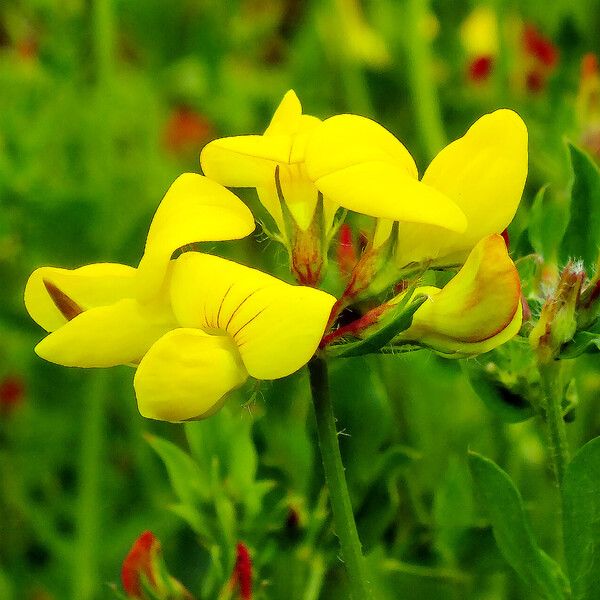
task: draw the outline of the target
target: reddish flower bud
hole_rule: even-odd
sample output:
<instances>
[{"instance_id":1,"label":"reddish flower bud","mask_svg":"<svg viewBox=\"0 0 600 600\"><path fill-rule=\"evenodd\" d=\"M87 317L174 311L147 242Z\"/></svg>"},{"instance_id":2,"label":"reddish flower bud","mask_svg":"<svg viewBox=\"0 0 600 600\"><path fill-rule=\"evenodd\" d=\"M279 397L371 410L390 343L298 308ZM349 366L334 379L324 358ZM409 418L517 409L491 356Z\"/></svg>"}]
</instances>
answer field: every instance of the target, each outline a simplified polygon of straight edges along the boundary
<instances>
[{"instance_id":1,"label":"reddish flower bud","mask_svg":"<svg viewBox=\"0 0 600 600\"><path fill-rule=\"evenodd\" d=\"M0 381L0 413L5 414L10 414L22 403L25 391L24 381L20 377L14 376L8 376Z\"/></svg>"},{"instance_id":2,"label":"reddish flower bud","mask_svg":"<svg viewBox=\"0 0 600 600\"><path fill-rule=\"evenodd\" d=\"M252 561L247 547L241 542L239 542L236 547L236 562L234 567L233 580L239 589L240 596L240 600L252 600Z\"/></svg>"},{"instance_id":3,"label":"reddish flower bud","mask_svg":"<svg viewBox=\"0 0 600 600\"><path fill-rule=\"evenodd\" d=\"M341 224L339 235L339 242L337 250L337 260L340 271L343 276L346 277L351 273L358 259L354 245L353 234L351 227L347 223Z\"/></svg>"},{"instance_id":4,"label":"reddish flower bud","mask_svg":"<svg viewBox=\"0 0 600 600\"><path fill-rule=\"evenodd\" d=\"M121 577L124 589L127 594L130 598L143 598L142 581L143 574L151 585L156 586L156 581L154 575L153 561L160 551L160 543L151 531L145 531L138 537L124 561L122 566Z\"/></svg>"},{"instance_id":5,"label":"reddish flower bud","mask_svg":"<svg viewBox=\"0 0 600 600\"><path fill-rule=\"evenodd\" d=\"M491 74L493 67L493 57L488 55L475 57L470 63L468 69L468 76L471 81L478 83L487 80Z\"/></svg>"}]
</instances>

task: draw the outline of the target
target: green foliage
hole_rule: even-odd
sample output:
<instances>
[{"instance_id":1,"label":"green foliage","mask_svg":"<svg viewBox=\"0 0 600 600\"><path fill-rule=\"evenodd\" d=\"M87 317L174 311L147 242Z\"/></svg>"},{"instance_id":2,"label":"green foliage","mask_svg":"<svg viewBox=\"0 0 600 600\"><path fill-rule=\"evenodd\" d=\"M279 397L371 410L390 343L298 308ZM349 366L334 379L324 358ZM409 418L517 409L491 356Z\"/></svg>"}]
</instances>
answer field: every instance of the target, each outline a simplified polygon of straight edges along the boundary
<instances>
[{"instance_id":1,"label":"green foliage","mask_svg":"<svg viewBox=\"0 0 600 600\"><path fill-rule=\"evenodd\" d=\"M563 488L563 510L565 553L571 584L573 600L590 600L597 596L600 581L600 438L595 438L582 447L573 458L567 468Z\"/></svg>"},{"instance_id":2,"label":"green foliage","mask_svg":"<svg viewBox=\"0 0 600 600\"><path fill-rule=\"evenodd\" d=\"M568 225L562 242L560 255L563 262L572 258L581 259L589 272L593 272L597 260L600 247L600 171L598 167L588 154L574 145L569 143L570 156L573 175L571 191L570 216Z\"/></svg>"},{"instance_id":3,"label":"green foliage","mask_svg":"<svg viewBox=\"0 0 600 600\"><path fill-rule=\"evenodd\" d=\"M525 585L536 591L540 597L550 600L561 600L567 598L567 581L558 564L541 550L534 536L519 493L509 476L492 461L472 451L469 456L470 467L478 493L491 524L496 541L504 557L520 576Z\"/></svg>"}]
</instances>

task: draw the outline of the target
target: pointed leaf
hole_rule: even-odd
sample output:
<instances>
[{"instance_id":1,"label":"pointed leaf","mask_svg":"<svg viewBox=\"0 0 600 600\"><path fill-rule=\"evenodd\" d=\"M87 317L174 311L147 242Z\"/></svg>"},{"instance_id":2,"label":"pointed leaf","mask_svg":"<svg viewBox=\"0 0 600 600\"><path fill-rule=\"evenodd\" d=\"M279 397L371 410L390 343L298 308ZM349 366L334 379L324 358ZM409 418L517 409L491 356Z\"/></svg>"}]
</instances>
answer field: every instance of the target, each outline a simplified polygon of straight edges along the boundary
<instances>
[{"instance_id":1,"label":"pointed leaf","mask_svg":"<svg viewBox=\"0 0 600 600\"><path fill-rule=\"evenodd\" d=\"M587 269L591 272L596 263L600 242L600 171L590 156L575 146L569 143L569 148L573 174L569 223L563 239L560 258L564 262L571 258L583 260Z\"/></svg>"},{"instance_id":2,"label":"pointed leaf","mask_svg":"<svg viewBox=\"0 0 600 600\"><path fill-rule=\"evenodd\" d=\"M541 550L535 539L523 506L522 498L509 476L491 460L471 451L469 457L469 464L481 502L489 517L497 544L502 554L528 587L542 598L550 600L563 600L567 598L566 591L567 585L565 577L557 563Z\"/></svg>"},{"instance_id":3,"label":"pointed leaf","mask_svg":"<svg viewBox=\"0 0 600 600\"><path fill-rule=\"evenodd\" d=\"M598 597L600 586L600 436L586 444L578 451L567 468L563 484L563 507L565 550L566 561L571 580L573 600L586 600Z\"/></svg>"},{"instance_id":4,"label":"pointed leaf","mask_svg":"<svg viewBox=\"0 0 600 600\"><path fill-rule=\"evenodd\" d=\"M207 500L209 496L209 489L206 483L206 477L189 455L172 443L156 436L149 435L145 438L164 463L172 486L179 499L183 504L194 505L202 500Z\"/></svg>"},{"instance_id":5,"label":"pointed leaf","mask_svg":"<svg viewBox=\"0 0 600 600\"><path fill-rule=\"evenodd\" d=\"M559 358L564 359L570 359L575 358L585 353L587 354L591 354L600 352L600 333L591 332L589 331L579 331L573 338L573 339L563 346L560 353Z\"/></svg>"}]
</instances>

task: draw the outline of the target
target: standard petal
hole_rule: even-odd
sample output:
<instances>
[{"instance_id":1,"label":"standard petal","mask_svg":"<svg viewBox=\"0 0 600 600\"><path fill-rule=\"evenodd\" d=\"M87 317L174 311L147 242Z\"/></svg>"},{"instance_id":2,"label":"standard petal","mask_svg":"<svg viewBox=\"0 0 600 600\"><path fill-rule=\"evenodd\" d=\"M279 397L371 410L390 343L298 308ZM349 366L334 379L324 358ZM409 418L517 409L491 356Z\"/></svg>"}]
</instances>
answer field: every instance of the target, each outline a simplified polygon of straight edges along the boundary
<instances>
[{"instance_id":1,"label":"standard petal","mask_svg":"<svg viewBox=\"0 0 600 600\"><path fill-rule=\"evenodd\" d=\"M288 135L248 135L217 139L206 145L201 152L200 161L204 174L211 179L229 187L256 187L263 184L272 178L275 166L279 163L285 164L289 162L292 149L292 137Z\"/></svg>"},{"instance_id":2,"label":"standard petal","mask_svg":"<svg viewBox=\"0 0 600 600\"><path fill-rule=\"evenodd\" d=\"M410 176L416 179L418 175L416 166L411 155L401 142L391 133L376 122L364 117L344 113L327 119L312 130L305 151L305 161L308 174L313 181L352 166L367 162L377 161L390 162Z\"/></svg>"},{"instance_id":3,"label":"standard petal","mask_svg":"<svg viewBox=\"0 0 600 600\"><path fill-rule=\"evenodd\" d=\"M220 408L226 394L244 383L248 376L235 345L227 335L209 335L197 329L178 328L165 334L148 351L138 366L134 380L134 384L139 410L143 417L173 422L208 417Z\"/></svg>"},{"instance_id":4,"label":"standard petal","mask_svg":"<svg viewBox=\"0 0 600 600\"><path fill-rule=\"evenodd\" d=\"M526 126L515 112L504 109L481 117L462 138L451 143L434 158L423 178L423 182L445 194L457 204L467 217L468 226L464 232L459 234L448 234L435 227L401 223L397 259L399 266L430 259L442 262L448 257L464 257L473 246L486 235L503 232L512 219L520 201L526 179L528 158Z\"/></svg>"},{"instance_id":5,"label":"standard petal","mask_svg":"<svg viewBox=\"0 0 600 600\"><path fill-rule=\"evenodd\" d=\"M166 308L141 306L136 300L125 299L108 306L100 306L83 312L43 339L34 349L41 358L64 366L89 367L106 367L137 362L155 341L175 326L172 315Z\"/></svg>"},{"instance_id":6,"label":"standard petal","mask_svg":"<svg viewBox=\"0 0 600 600\"><path fill-rule=\"evenodd\" d=\"M302 107L299 99L293 90L289 90L285 95L275 111L270 123L264 135L292 135L299 130L302 113Z\"/></svg>"},{"instance_id":7,"label":"standard petal","mask_svg":"<svg viewBox=\"0 0 600 600\"><path fill-rule=\"evenodd\" d=\"M135 295L135 269L125 265L110 263L98 263L72 270L52 267L41 267L34 271L27 282L24 295L25 306L33 319L47 331L54 331L63 325L71 318L80 312L94 307L112 304L117 301Z\"/></svg>"},{"instance_id":8,"label":"standard petal","mask_svg":"<svg viewBox=\"0 0 600 600\"><path fill-rule=\"evenodd\" d=\"M512 337L520 328L521 291L520 280L515 266L508 254L504 241L500 235L490 235L476 245L462 268L452 280L440 291L426 289L430 297L415 313L411 327L401 334L401 339L417 341L445 353L475 353L488 350L506 340L502 334L508 327Z\"/></svg>"},{"instance_id":9,"label":"standard petal","mask_svg":"<svg viewBox=\"0 0 600 600\"><path fill-rule=\"evenodd\" d=\"M171 285L171 296L174 313L181 326L228 332L234 340L250 375L259 379L273 379L287 376L306 364L315 352L323 334L335 298L327 293L307 287L290 285L261 272L215 256L196 253L185 253L175 263Z\"/></svg>"},{"instance_id":10,"label":"standard petal","mask_svg":"<svg viewBox=\"0 0 600 600\"><path fill-rule=\"evenodd\" d=\"M408 222L434 224L451 231L464 231L467 225L465 217L460 208L444 194L435 189L420 182L392 163L377 161L357 164L331 173L316 180L315 185L328 199L348 209L370 216Z\"/></svg>"},{"instance_id":11,"label":"standard petal","mask_svg":"<svg viewBox=\"0 0 600 600\"><path fill-rule=\"evenodd\" d=\"M248 235L255 229L255 222L251 212L241 200L231 192L219 184L198 174L186 173L177 178L167 192L156 212L149 231L144 255L138 269L139 297L146 299L156 292L162 283L173 252L183 246L194 242L238 239Z\"/></svg>"}]
</instances>

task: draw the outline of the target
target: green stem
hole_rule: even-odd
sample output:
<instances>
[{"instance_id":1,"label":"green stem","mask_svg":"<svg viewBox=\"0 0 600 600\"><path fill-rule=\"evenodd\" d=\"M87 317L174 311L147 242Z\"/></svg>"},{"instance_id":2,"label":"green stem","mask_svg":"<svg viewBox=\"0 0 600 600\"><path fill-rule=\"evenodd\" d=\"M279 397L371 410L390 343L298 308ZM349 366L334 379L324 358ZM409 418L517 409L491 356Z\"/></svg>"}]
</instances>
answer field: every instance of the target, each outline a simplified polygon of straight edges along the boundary
<instances>
[{"instance_id":1,"label":"green stem","mask_svg":"<svg viewBox=\"0 0 600 600\"><path fill-rule=\"evenodd\" d=\"M561 487L565 471L569 461L569 451L562 409L563 391L561 377L560 362L554 361L540 364L539 368L546 407L546 416L547 434L549 450L557 483Z\"/></svg>"},{"instance_id":2,"label":"green stem","mask_svg":"<svg viewBox=\"0 0 600 600\"><path fill-rule=\"evenodd\" d=\"M428 0L408 0L406 8L407 12L407 26L403 29L406 40L406 48L405 55L408 67L408 81L413 103L419 134L428 159L432 159L446 144L446 139L437 92L434 81L433 72L433 60L430 46L423 29L428 13Z\"/></svg>"},{"instance_id":3,"label":"green stem","mask_svg":"<svg viewBox=\"0 0 600 600\"><path fill-rule=\"evenodd\" d=\"M107 373L99 372L94 374L90 392L85 404L81 435L81 451L79 473L79 497L76 526L77 534L74 557L75 564L72 570L74 574L73 587L73 600L88 600L96 596L99 581L98 560L100 549L100 478L102 470L105 406L106 397L109 389L109 379Z\"/></svg>"},{"instance_id":4,"label":"green stem","mask_svg":"<svg viewBox=\"0 0 600 600\"><path fill-rule=\"evenodd\" d=\"M329 388L326 362L322 358L314 357L308 366L320 448L336 532L339 539L343 558L350 585L353 600L368 600L373 598L354 518L339 447L337 430Z\"/></svg>"}]
</instances>

